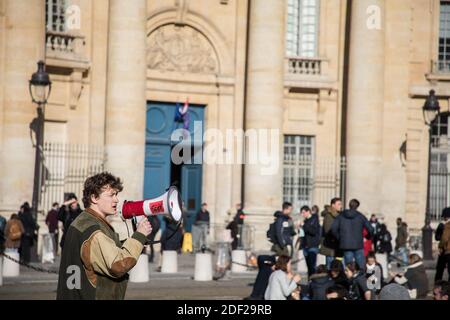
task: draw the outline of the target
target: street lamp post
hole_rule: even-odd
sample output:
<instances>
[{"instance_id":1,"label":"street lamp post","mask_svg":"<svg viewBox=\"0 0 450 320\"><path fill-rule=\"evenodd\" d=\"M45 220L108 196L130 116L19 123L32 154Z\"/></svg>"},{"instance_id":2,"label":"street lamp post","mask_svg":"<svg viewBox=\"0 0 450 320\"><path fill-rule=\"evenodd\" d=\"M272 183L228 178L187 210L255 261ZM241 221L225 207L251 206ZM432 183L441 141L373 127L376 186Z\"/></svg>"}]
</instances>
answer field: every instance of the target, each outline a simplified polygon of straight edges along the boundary
<instances>
[{"instance_id":1,"label":"street lamp post","mask_svg":"<svg viewBox=\"0 0 450 320\"><path fill-rule=\"evenodd\" d=\"M29 89L32 100L32 102L37 104L37 117L35 118L30 126L34 128L36 139L34 177L32 203L32 212L33 218L37 225L38 209L40 200L40 196L42 179L42 165L43 153L45 104L46 104L51 91L51 82L48 74L45 70L45 63L42 61L37 62L38 68L29 81ZM35 244L33 252L34 258L37 258L37 244Z\"/></svg>"},{"instance_id":2,"label":"street lamp post","mask_svg":"<svg viewBox=\"0 0 450 320\"><path fill-rule=\"evenodd\" d=\"M436 118L439 114L440 110L439 102L435 94L435 90L430 90L429 94L423 106L423 114L425 123L428 127L429 131L428 160L427 183L426 213L425 216L425 225L422 229L422 235L423 257L426 260L432 260L432 239L433 231L430 225L431 221L430 202L430 188L431 158L432 136L432 129L433 123Z\"/></svg>"}]
</instances>

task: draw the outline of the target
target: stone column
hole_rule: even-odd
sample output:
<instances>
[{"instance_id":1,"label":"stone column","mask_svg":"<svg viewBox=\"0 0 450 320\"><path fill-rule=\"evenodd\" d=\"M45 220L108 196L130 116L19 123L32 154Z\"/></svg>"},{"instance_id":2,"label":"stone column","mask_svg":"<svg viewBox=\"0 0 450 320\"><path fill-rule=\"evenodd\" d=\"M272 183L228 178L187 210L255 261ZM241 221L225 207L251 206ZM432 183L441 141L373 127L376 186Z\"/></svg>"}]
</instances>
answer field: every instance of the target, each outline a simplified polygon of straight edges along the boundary
<instances>
[{"instance_id":1,"label":"stone column","mask_svg":"<svg viewBox=\"0 0 450 320\"><path fill-rule=\"evenodd\" d=\"M123 200L138 200L142 198L143 194L146 112L146 98L145 94L146 80L146 0L111 0L109 11L107 94L106 109L106 131L105 135L107 156L106 163L106 169L123 180L124 184L124 191L118 196ZM118 223L114 226L121 237L126 230L123 223Z\"/></svg>"},{"instance_id":2,"label":"stone column","mask_svg":"<svg viewBox=\"0 0 450 320\"><path fill-rule=\"evenodd\" d=\"M245 180L244 201L244 210L247 214L247 222L256 227L255 245L257 249L267 249L270 243L266 241L266 231L272 220L272 215L275 210L280 208L282 203L282 143L283 101L284 61L285 53L285 14L286 2L282 0L251 0L248 64L245 126L247 131L253 129L278 129L280 134L277 138L279 145L277 150L270 150L270 154L274 155L279 167L272 173L265 175L263 170L268 168L268 164L262 164L259 156L257 165L246 163L244 176ZM252 145L247 145L247 152ZM259 142L269 143L265 140Z\"/></svg>"},{"instance_id":3,"label":"stone column","mask_svg":"<svg viewBox=\"0 0 450 320\"><path fill-rule=\"evenodd\" d=\"M361 203L360 210L366 214L373 213L378 213L381 208L381 188L382 140L382 122L384 99L384 20L385 0L358 0L352 2L350 46L349 82L348 93L346 153L348 162L347 169L347 188L346 192L347 201L356 197Z\"/></svg>"},{"instance_id":4,"label":"stone column","mask_svg":"<svg viewBox=\"0 0 450 320\"><path fill-rule=\"evenodd\" d=\"M28 201L31 205L33 186L35 151L30 138L29 125L33 118L37 116L36 105L32 103L28 84L32 74L37 70L37 62L44 59L45 41L45 0L32 1L24 0L7 0L3 3L5 11L5 29L0 31L4 36L4 61L2 65L3 99L2 103L3 113L3 123L1 124L2 138L0 160L0 211L16 212L24 201Z\"/></svg>"}]
</instances>

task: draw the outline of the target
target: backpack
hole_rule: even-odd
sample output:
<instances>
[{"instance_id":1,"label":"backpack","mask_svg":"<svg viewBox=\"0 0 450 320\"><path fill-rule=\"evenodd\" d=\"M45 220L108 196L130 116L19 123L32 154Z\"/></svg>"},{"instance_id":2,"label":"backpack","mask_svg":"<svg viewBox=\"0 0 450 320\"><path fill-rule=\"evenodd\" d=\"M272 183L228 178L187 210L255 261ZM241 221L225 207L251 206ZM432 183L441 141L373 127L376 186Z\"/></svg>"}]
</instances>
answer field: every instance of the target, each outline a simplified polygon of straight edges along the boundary
<instances>
[{"instance_id":1,"label":"backpack","mask_svg":"<svg viewBox=\"0 0 450 320\"><path fill-rule=\"evenodd\" d=\"M20 239L22 235L22 233L18 224L17 223L13 223L10 228L9 235L10 240L15 241Z\"/></svg>"},{"instance_id":2,"label":"backpack","mask_svg":"<svg viewBox=\"0 0 450 320\"><path fill-rule=\"evenodd\" d=\"M269 228L266 233L267 239L272 243L277 243L276 238L276 221L275 221L269 225Z\"/></svg>"}]
</instances>

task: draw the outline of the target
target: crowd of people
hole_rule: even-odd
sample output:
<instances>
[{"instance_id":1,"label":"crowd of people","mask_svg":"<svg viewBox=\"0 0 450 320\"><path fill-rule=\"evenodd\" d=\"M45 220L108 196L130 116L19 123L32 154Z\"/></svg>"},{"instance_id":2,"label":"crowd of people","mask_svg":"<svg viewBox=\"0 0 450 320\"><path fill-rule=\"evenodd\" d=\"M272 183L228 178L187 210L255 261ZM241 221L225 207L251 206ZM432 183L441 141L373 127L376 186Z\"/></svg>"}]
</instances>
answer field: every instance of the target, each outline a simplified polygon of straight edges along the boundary
<instances>
[{"instance_id":1,"label":"crowd of people","mask_svg":"<svg viewBox=\"0 0 450 320\"><path fill-rule=\"evenodd\" d=\"M397 219L397 232L394 251L391 243L393 239L385 224L378 221L375 214L368 219L358 210L360 204L357 199L352 199L349 203L348 209L343 210L341 198L334 198L321 214L315 209L304 206L299 210L303 220L296 222L291 215L293 206L288 202L283 203L281 211L274 212L274 222L268 227L267 236L272 245L273 255L262 255L258 257L258 273L251 295L246 299L286 300L329 300L334 299L357 300L396 300L425 299L429 293L428 279L420 252L408 252L407 244L408 236L408 226L401 218ZM443 221L439 226L436 233L440 251L433 294L435 300L447 300L449 295L449 281L442 280L446 265L450 274L450 208L443 210L442 217ZM300 259L305 259L307 270L307 281L300 282L300 277L293 272L291 264L299 252ZM398 270L384 270L376 257L384 254L386 265L389 260L397 261ZM317 265L317 254L325 255L325 264ZM323 221L320 225L319 214ZM295 235L297 239L294 245Z\"/></svg>"},{"instance_id":2,"label":"crowd of people","mask_svg":"<svg viewBox=\"0 0 450 320\"><path fill-rule=\"evenodd\" d=\"M39 226L36 221L35 217L33 217L32 210L28 202L24 202L17 213L13 213L8 221L0 215L0 250L6 254L14 252L19 253L20 261L27 264L31 261L32 249L37 243ZM67 200L60 206L57 202L53 203L52 207L47 214L45 220L52 242L53 253L56 257L59 245L63 249L65 238L65 234L71 224L78 216L82 211L75 194L71 193L66 196ZM60 239L60 229L63 233Z\"/></svg>"}]
</instances>

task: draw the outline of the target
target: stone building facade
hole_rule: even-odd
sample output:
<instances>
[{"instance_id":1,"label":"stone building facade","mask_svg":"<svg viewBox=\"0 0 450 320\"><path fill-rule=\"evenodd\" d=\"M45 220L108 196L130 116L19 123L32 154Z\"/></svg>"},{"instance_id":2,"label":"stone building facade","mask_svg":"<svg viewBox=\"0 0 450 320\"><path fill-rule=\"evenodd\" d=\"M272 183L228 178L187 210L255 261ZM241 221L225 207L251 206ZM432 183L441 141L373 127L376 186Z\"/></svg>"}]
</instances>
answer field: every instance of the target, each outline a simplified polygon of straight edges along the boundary
<instances>
[{"instance_id":1,"label":"stone building facade","mask_svg":"<svg viewBox=\"0 0 450 320\"><path fill-rule=\"evenodd\" d=\"M34 152L29 126L37 111L28 93L28 82L39 60L44 60L52 81L52 90L45 112L46 172L41 209L45 211L50 201L62 201L63 192L80 191L80 184L86 174L93 172L91 151L100 147L102 156L96 169L106 169L123 178L125 186L122 199L141 199L166 188L179 179L188 211L196 212L201 202L208 202L214 224L220 228L229 217L227 211L243 200L248 223L254 227L256 249L267 248L265 233L274 212L284 200L294 201L297 213L301 204L322 206L335 196L360 199L363 213L381 215L393 230L395 218L403 217L412 228L420 228L424 223L427 195L429 133L422 116L422 106L430 89L435 89L441 106L439 125L432 136L443 143L433 145L434 166L447 167L447 116L450 93L449 77L450 21L448 1L430 0L129 0L0 0L0 212L7 214L16 211L22 202L31 200L33 186ZM202 121L203 131L210 129L228 130L279 129L279 170L269 175L260 174L264 164L219 163L175 167L167 160L174 141L161 133L173 125L170 111L187 99L192 106L193 118ZM445 174L442 182L430 180L436 189L430 205L438 212L449 200ZM79 172L71 175L69 149L79 156ZM217 147L223 157L239 148ZM204 147L214 143L205 139L199 142ZM59 156L50 153L60 147L62 151Z\"/></svg>"}]
</instances>

